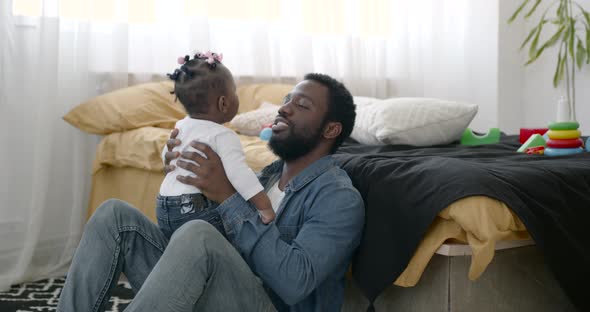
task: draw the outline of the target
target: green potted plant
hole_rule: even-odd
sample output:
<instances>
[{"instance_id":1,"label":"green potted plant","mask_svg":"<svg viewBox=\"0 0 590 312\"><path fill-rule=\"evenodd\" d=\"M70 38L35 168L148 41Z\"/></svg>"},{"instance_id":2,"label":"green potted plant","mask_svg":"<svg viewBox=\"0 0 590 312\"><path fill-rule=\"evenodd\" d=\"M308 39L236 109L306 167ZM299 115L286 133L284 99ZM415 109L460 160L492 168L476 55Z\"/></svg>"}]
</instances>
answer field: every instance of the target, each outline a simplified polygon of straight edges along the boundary
<instances>
[{"instance_id":1,"label":"green potted plant","mask_svg":"<svg viewBox=\"0 0 590 312\"><path fill-rule=\"evenodd\" d=\"M524 0L507 22L511 23L524 11L524 19L530 18L540 7L544 9L537 24L530 31L520 47L521 50L528 46L528 60L524 65L529 65L538 59L546 49L557 45L559 49L556 67L553 79L553 86L557 87L561 81L565 79L566 87L566 97L570 113L570 120L576 121L575 106L575 78L576 68L581 69L584 63L590 64L590 14L575 0L560 0L552 1L547 5L541 5L542 0ZM538 41L544 29L547 25L553 25L554 33L543 43Z\"/></svg>"}]
</instances>

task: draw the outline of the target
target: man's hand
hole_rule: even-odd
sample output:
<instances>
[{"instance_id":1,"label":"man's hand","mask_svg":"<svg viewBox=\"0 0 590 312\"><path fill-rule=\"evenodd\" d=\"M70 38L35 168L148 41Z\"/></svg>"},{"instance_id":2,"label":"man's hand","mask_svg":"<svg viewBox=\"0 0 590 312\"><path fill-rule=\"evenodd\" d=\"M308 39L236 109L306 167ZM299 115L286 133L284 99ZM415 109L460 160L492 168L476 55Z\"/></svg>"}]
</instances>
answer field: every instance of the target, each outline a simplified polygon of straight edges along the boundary
<instances>
[{"instance_id":1,"label":"man's hand","mask_svg":"<svg viewBox=\"0 0 590 312\"><path fill-rule=\"evenodd\" d=\"M185 152L181 154L181 159L177 160L177 165L182 168L194 173L197 177L183 176L176 176L180 182L197 187L209 199L220 204L236 192L225 172L220 158L208 145L194 141L189 144L194 148L205 154L206 158L195 152ZM182 160L182 158L191 160L199 165Z\"/></svg>"},{"instance_id":2,"label":"man's hand","mask_svg":"<svg viewBox=\"0 0 590 312\"><path fill-rule=\"evenodd\" d=\"M173 148L181 144L180 140L176 138L179 132L179 130L175 128L171 133L166 145L167 147L167 151L164 156L165 160L164 172L167 174L175 169L175 165L170 165L170 162L174 159L179 157L181 153L177 152L172 152Z\"/></svg>"}]
</instances>

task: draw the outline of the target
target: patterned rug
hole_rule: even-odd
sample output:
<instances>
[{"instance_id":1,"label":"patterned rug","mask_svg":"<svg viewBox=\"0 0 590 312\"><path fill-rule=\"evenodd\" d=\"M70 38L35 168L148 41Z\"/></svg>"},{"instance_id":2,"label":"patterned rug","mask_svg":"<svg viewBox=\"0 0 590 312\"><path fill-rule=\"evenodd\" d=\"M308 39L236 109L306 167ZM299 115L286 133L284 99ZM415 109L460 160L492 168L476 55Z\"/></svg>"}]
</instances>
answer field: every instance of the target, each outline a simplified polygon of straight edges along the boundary
<instances>
[{"instance_id":1,"label":"patterned rug","mask_svg":"<svg viewBox=\"0 0 590 312\"><path fill-rule=\"evenodd\" d=\"M0 312L37 312L56 311L59 296L63 287L65 280L64 278L54 278L12 286L10 290L6 292L0 292ZM118 312L123 311L130 302L133 297L133 293L128 282L119 282L114 291L106 310L108 312Z\"/></svg>"}]
</instances>

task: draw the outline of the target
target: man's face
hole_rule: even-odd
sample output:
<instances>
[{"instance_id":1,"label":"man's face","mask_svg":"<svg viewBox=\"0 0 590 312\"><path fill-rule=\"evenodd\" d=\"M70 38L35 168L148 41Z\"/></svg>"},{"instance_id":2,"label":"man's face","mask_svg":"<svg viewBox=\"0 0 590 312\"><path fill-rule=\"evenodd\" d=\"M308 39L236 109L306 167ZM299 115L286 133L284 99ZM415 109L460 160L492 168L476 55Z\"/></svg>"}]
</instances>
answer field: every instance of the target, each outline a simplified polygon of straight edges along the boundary
<instances>
[{"instance_id":1,"label":"man's face","mask_svg":"<svg viewBox=\"0 0 590 312\"><path fill-rule=\"evenodd\" d=\"M275 121L272 127L273 134L269 142L270 149L278 156L284 160L288 161L297 159L305 155L315 148L321 142L325 121L325 117L328 110L328 97L329 93L328 88L317 82L310 80L305 80L296 85L292 92L287 95Z\"/></svg>"}]
</instances>

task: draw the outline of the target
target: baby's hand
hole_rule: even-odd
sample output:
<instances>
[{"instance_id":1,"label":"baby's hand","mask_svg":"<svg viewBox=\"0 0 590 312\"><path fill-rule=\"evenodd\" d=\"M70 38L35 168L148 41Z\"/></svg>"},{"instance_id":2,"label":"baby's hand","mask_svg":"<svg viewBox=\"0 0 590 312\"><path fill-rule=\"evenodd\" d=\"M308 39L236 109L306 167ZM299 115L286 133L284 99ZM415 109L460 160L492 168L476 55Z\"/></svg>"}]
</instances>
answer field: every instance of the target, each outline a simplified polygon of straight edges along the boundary
<instances>
[{"instance_id":1,"label":"baby's hand","mask_svg":"<svg viewBox=\"0 0 590 312\"><path fill-rule=\"evenodd\" d=\"M262 210L258 210L260 216L262 221L264 224L268 224L274 220L276 216L276 215L273 209L266 209Z\"/></svg>"},{"instance_id":2,"label":"baby's hand","mask_svg":"<svg viewBox=\"0 0 590 312\"><path fill-rule=\"evenodd\" d=\"M272 203L267 195L264 191L261 191L249 199L249 202L253 204L258 211L259 215L261 219L264 224L268 224L275 219L275 212L272 207Z\"/></svg>"}]
</instances>

